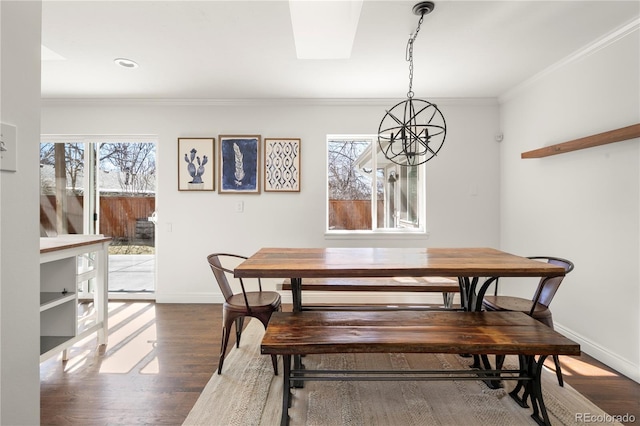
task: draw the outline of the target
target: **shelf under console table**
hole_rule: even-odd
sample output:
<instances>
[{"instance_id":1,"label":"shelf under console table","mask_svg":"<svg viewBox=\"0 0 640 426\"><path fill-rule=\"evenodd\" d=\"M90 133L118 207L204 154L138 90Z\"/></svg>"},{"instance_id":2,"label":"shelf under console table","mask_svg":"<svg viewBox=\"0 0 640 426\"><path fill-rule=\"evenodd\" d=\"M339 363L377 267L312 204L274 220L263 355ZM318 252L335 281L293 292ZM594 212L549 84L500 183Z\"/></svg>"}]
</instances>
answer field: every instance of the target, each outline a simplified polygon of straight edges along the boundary
<instances>
[{"instance_id":1,"label":"shelf under console table","mask_svg":"<svg viewBox=\"0 0 640 426\"><path fill-rule=\"evenodd\" d=\"M96 332L98 345L106 344L108 331L108 248L111 238L100 235L86 235L70 234L53 237L40 237L40 362L45 361L63 350L63 359L67 359L67 348ZM79 318L78 300L79 302L78 284L90 280L95 284L92 294L93 304L91 315L83 315Z\"/></svg>"}]
</instances>

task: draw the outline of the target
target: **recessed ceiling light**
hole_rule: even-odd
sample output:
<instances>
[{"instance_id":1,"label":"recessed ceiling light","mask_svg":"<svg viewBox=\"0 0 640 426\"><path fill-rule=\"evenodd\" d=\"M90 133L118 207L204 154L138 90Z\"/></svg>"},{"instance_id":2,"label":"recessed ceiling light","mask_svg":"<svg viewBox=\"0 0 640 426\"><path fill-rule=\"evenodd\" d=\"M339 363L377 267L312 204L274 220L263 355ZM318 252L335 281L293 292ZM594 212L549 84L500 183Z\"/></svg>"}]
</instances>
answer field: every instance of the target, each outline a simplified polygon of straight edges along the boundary
<instances>
[{"instance_id":1,"label":"recessed ceiling light","mask_svg":"<svg viewBox=\"0 0 640 426\"><path fill-rule=\"evenodd\" d=\"M113 61L118 65L125 68L136 68L139 66L136 62L129 59L123 58L117 58Z\"/></svg>"}]
</instances>

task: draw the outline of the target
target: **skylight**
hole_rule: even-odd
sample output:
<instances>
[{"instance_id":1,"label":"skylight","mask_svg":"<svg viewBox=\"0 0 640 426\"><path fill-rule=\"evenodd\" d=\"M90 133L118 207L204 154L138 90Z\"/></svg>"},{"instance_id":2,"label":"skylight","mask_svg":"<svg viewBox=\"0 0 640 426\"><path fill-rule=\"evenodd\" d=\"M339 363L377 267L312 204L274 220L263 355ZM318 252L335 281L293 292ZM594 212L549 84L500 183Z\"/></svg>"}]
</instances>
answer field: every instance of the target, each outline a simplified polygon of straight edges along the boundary
<instances>
[{"instance_id":1,"label":"skylight","mask_svg":"<svg viewBox=\"0 0 640 426\"><path fill-rule=\"evenodd\" d=\"M43 45L41 45L41 60L44 61L52 61L67 60L63 56Z\"/></svg>"},{"instance_id":2,"label":"skylight","mask_svg":"<svg viewBox=\"0 0 640 426\"><path fill-rule=\"evenodd\" d=\"M350 58L353 44L360 16L363 0L337 1L329 1L313 0L309 1L297 0L289 0L289 5L297 55L298 59L346 59Z\"/></svg>"}]
</instances>

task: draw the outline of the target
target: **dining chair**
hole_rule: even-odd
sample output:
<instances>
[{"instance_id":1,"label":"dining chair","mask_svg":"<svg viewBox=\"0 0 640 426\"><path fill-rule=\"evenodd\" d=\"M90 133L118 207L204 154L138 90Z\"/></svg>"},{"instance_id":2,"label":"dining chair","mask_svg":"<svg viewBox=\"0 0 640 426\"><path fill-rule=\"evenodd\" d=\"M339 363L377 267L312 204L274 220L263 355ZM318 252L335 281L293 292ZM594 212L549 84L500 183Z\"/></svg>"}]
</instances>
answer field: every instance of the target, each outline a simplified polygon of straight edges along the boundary
<instances>
[{"instance_id":1,"label":"dining chair","mask_svg":"<svg viewBox=\"0 0 640 426\"><path fill-rule=\"evenodd\" d=\"M273 312L281 310L281 297L279 293L271 291L263 291L260 279L257 279L258 291L247 291L243 279L239 278L241 293L234 293L227 278L227 274L233 274L233 270L223 266L223 263L247 259L247 257L234 254L222 253L214 253L206 257L225 300L223 304L222 333L222 341L218 369L218 374L221 374L232 325L235 323L236 331L236 347L239 347L245 317L252 317L258 319L266 328ZM274 373L278 375L276 355L271 355Z\"/></svg>"},{"instance_id":2,"label":"dining chair","mask_svg":"<svg viewBox=\"0 0 640 426\"><path fill-rule=\"evenodd\" d=\"M555 277L542 277L532 299L509 296L497 295L497 290L498 282L496 279L496 291L494 296L485 296L483 300L483 308L488 311L518 311L523 312L553 329L552 311L548 308L565 276L557 276ZM574 269L574 264L570 261L562 258L545 256L533 256L528 259L538 260L563 267L566 275ZM553 358L559 385L563 386L563 378L558 356L554 354ZM504 357L500 356L496 363L501 366Z\"/></svg>"}]
</instances>

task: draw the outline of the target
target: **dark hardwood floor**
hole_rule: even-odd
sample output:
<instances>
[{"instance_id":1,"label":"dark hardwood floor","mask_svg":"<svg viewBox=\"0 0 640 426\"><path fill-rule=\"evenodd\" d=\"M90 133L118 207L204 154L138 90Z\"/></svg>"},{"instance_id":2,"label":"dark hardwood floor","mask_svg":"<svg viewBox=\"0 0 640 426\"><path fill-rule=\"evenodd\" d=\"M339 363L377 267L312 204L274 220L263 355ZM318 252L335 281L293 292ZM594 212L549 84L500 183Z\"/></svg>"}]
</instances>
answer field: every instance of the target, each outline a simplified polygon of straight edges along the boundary
<instances>
[{"instance_id":1,"label":"dark hardwood floor","mask_svg":"<svg viewBox=\"0 0 640 426\"><path fill-rule=\"evenodd\" d=\"M68 361L63 363L58 356L41 364L41 424L49 425L181 425L209 379L216 372L221 334L221 306L206 304L157 304L141 301L110 302L110 334L108 347L98 351L93 337L70 349ZM561 357L565 381L611 415L631 415L640 422L640 384L618 374L585 354L579 357Z\"/></svg>"}]
</instances>

